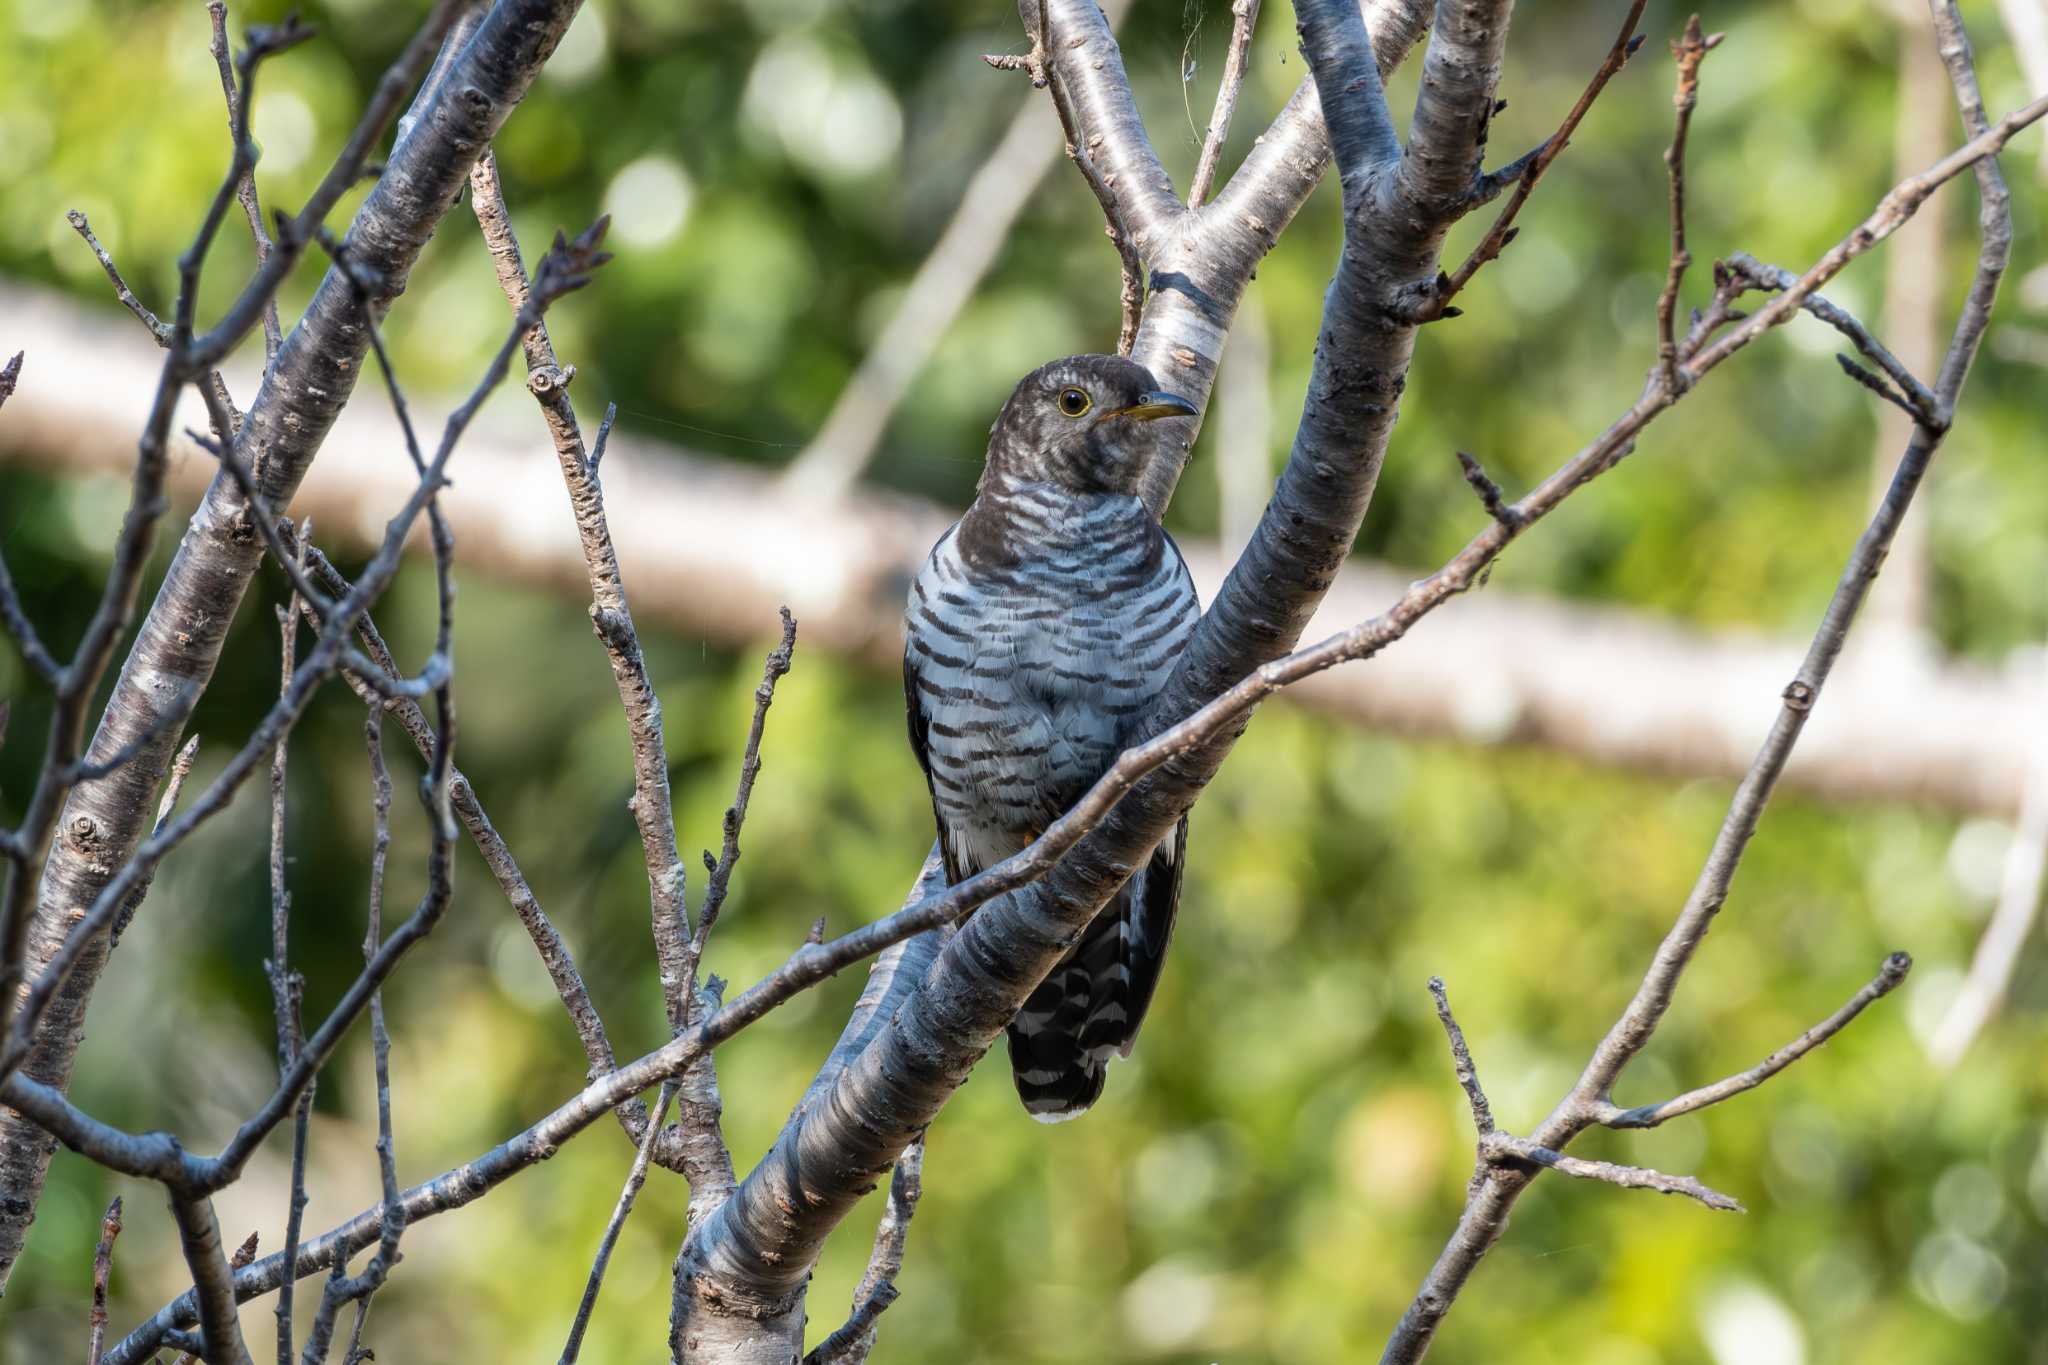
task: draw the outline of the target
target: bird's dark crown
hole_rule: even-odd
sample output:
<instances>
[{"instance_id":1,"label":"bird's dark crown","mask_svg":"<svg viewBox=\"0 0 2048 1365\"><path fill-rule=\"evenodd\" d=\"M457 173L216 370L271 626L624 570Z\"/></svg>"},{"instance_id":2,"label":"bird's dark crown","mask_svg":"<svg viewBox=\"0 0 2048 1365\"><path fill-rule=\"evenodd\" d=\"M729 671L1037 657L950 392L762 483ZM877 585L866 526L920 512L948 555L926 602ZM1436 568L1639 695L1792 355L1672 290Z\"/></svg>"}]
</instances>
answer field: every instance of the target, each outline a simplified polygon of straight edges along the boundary
<instances>
[{"instance_id":1,"label":"bird's dark crown","mask_svg":"<svg viewBox=\"0 0 2048 1365\"><path fill-rule=\"evenodd\" d=\"M1048 483L1076 493L1135 494L1154 453L1179 433L1155 424L1156 418L1194 415L1198 408L1188 399L1164 391L1146 367L1119 355L1079 355L1055 361L1032 372L1017 385L992 428L983 487L992 479Z\"/></svg>"}]
</instances>

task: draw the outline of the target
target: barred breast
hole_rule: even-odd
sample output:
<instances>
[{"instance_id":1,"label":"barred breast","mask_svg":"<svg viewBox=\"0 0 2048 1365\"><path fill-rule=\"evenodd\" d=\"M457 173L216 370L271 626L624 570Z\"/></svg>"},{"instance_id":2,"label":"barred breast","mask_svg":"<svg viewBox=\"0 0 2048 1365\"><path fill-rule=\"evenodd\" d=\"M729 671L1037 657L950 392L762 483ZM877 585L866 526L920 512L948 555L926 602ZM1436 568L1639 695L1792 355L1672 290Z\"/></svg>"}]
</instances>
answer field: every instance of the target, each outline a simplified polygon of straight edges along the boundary
<instances>
[{"instance_id":1,"label":"barred breast","mask_svg":"<svg viewBox=\"0 0 2048 1365\"><path fill-rule=\"evenodd\" d=\"M952 880L971 875L1022 849L1087 790L1119 753L1135 722L1158 695L1199 612L1194 589L1176 548L1134 497L1072 494L1040 484L1007 491L1002 542L991 546L964 520L938 542L912 586L907 615L906 678L911 687L913 742L920 740Z\"/></svg>"}]
</instances>

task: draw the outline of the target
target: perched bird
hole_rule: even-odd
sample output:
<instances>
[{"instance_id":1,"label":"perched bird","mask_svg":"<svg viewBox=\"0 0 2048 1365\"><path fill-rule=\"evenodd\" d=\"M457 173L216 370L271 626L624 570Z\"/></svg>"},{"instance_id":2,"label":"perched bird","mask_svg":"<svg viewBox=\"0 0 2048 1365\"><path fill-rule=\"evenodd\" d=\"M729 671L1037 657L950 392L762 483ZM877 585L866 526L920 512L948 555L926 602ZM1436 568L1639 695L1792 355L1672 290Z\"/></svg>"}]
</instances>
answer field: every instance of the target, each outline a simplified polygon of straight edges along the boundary
<instances>
[{"instance_id":1,"label":"perched bird","mask_svg":"<svg viewBox=\"0 0 2048 1365\"><path fill-rule=\"evenodd\" d=\"M1022 850L1082 796L1126 746L1194 630L1200 607L1182 555L1138 497L1141 477L1163 437L1153 420L1197 412L1189 400L1163 391L1146 368L1123 357L1084 355L1049 363L1021 380L994 424L976 500L935 546L913 582L906 613L905 685L911 743L928 780L948 882L957 883ZM1098 916L1008 1027L1009 1049L1017 1090L1031 1116L1050 1123L1077 1116L1100 1097L1110 1057L1128 1054L1159 977L1179 897L1187 825L1184 818Z\"/></svg>"}]
</instances>

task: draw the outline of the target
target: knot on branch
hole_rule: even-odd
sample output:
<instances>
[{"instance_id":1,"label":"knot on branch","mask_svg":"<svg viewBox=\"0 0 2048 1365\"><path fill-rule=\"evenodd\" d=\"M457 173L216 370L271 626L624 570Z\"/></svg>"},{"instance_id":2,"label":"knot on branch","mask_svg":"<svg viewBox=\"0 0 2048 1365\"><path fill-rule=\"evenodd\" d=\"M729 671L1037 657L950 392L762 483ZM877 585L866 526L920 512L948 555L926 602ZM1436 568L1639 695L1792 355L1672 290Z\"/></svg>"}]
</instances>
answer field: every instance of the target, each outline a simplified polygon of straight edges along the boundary
<instances>
[{"instance_id":1,"label":"knot on branch","mask_svg":"<svg viewBox=\"0 0 2048 1365\"><path fill-rule=\"evenodd\" d=\"M530 325L538 320L540 312L556 299L587 285L594 271L612 260L612 254L602 249L602 243L608 230L610 217L603 214L575 239L568 239L558 230L551 247L538 265L523 313Z\"/></svg>"},{"instance_id":2,"label":"knot on branch","mask_svg":"<svg viewBox=\"0 0 2048 1365\"><path fill-rule=\"evenodd\" d=\"M543 397L566 390L576 375L577 368L572 364L566 367L547 365L540 366L530 373L528 379L528 390L536 397Z\"/></svg>"},{"instance_id":3,"label":"knot on branch","mask_svg":"<svg viewBox=\"0 0 2048 1365\"><path fill-rule=\"evenodd\" d=\"M1398 287L1385 307L1386 316L1397 323L1416 325L1462 316L1463 310L1449 303L1457 288L1449 274L1440 270L1432 279L1412 282Z\"/></svg>"},{"instance_id":4,"label":"knot on branch","mask_svg":"<svg viewBox=\"0 0 2048 1365\"><path fill-rule=\"evenodd\" d=\"M1521 529L1526 519L1516 506L1505 501L1502 489L1486 473L1478 459L1469 453L1461 450L1456 453L1465 479L1479 497L1487 514L1511 534Z\"/></svg>"}]
</instances>

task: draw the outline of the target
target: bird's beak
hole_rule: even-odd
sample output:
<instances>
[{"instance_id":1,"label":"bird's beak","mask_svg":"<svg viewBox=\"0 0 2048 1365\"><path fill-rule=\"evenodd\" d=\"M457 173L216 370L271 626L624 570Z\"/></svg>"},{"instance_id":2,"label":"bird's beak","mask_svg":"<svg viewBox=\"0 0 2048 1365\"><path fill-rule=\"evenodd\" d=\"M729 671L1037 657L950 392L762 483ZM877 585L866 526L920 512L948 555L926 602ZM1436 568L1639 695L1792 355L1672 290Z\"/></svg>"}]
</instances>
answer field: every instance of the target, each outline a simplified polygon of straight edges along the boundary
<instances>
[{"instance_id":1,"label":"bird's beak","mask_svg":"<svg viewBox=\"0 0 2048 1365\"><path fill-rule=\"evenodd\" d=\"M1187 398L1168 392L1156 391L1141 394L1135 404L1109 412L1107 416L1129 418L1133 420L1144 421L1167 417L1195 416L1200 409Z\"/></svg>"}]
</instances>

